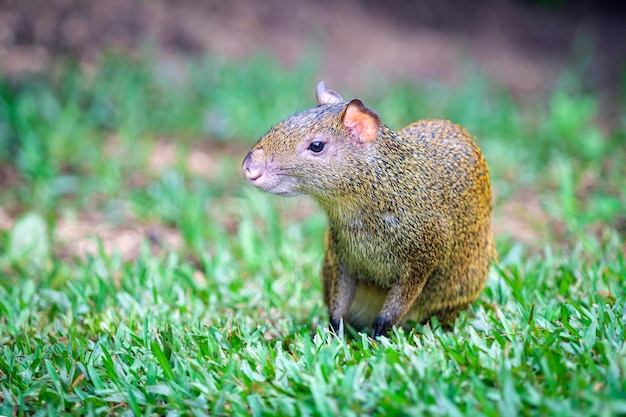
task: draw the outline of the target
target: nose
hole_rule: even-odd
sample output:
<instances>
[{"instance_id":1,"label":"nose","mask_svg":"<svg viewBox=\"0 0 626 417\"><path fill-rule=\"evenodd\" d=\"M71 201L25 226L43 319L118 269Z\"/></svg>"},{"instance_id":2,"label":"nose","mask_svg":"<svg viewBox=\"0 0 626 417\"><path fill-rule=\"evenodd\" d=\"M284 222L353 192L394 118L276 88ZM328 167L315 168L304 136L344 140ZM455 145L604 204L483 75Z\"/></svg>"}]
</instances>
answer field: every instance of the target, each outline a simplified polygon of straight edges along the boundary
<instances>
[{"instance_id":1,"label":"nose","mask_svg":"<svg viewBox=\"0 0 626 417\"><path fill-rule=\"evenodd\" d=\"M257 180L263 175L262 171L260 167L246 167L244 170L244 175L248 181L253 182Z\"/></svg>"},{"instance_id":2,"label":"nose","mask_svg":"<svg viewBox=\"0 0 626 417\"><path fill-rule=\"evenodd\" d=\"M262 167L252 161L252 155L250 151L246 157L243 162L242 166L242 170L243 174L248 181L253 182L259 179L263 174Z\"/></svg>"}]
</instances>

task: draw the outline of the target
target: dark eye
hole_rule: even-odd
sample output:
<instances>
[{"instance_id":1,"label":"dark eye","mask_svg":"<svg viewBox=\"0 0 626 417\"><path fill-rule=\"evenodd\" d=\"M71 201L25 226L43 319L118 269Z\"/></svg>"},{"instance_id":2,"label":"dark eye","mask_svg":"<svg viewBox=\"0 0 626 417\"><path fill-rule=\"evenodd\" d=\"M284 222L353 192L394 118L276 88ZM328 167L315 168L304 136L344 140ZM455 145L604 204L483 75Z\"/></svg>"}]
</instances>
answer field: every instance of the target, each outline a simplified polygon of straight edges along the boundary
<instances>
[{"instance_id":1,"label":"dark eye","mask_svg":"<svg viewBox=\"0 0 626 417\"><path fill-rule=\"evenodd\" d=\"M321 153L325 146L325 143L320 141L315 141L310 144L308 149L313 152L316 153Z\"/></svg>"}]
</instances>

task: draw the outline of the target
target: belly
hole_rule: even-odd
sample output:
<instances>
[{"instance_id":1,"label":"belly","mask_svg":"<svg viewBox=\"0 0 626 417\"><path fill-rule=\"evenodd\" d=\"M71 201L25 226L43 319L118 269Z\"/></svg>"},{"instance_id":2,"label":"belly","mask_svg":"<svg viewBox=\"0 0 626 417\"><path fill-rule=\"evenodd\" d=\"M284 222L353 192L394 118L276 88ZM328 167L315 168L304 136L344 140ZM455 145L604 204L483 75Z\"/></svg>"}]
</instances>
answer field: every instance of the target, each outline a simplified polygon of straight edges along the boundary
<instances>
[{"instance_id":1,"label":"belly","mask_svg":"<svg viewBox=\"0 0 626 417\"><path fill-rule=\"evenodd\" d=\"M380 312L387 296L388 290L375 285L363 283L358 283L355 294L347 315L347 322L356 329L360 330L366 327L372 328Z\"/></svg>"},{"instance_id":2,"label":"belly","mask_svg":"<svg viewBox=\"0 0 626 417\"><path fill-rule=\"evenodd\" d=\"M346 320L351 326L358 330L362 330L365 328L373 328L388 294L388 289L372 284L368 284L362 282L357 284L355 294L347 315ZM397 325L405 327L408 322L417 322L421 321L423 310L420 306L418 298L409 311L400 321Z\"/></svg>"}]
</instances>

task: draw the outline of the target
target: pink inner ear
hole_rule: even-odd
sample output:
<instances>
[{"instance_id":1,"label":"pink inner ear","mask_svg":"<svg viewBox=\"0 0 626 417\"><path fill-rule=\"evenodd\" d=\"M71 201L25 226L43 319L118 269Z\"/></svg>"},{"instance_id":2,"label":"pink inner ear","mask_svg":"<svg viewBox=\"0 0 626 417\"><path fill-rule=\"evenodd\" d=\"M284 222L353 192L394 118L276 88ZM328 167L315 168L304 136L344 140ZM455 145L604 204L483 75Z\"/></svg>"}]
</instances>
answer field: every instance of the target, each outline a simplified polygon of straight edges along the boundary
<instances>
[{"instance_id":1,"label":"pink inner ear","mask_svg":"<svg viewBox=\"0 0 626 417\"><path fill-rule=\"evenodd\" d=\"M350 134L356 136L356 137L360 137L363 127L358 124L358 123L346 120L344 120L344 124L348 130Z\"/></svg>"},{"instance_id":2,"label":"pink inner ear","mask_svg":"<svg viewBox=\"0 0 626 417\"><path fill-rule=\"evenodd\" d=\"M377 138L380 125L380 121L377 114L363 106L362 102L358 98L349 103L345 111L343 121L344 125L352 135L353 135L362 143L367 143L374 142Z\"/></svg>"}]
</instances>

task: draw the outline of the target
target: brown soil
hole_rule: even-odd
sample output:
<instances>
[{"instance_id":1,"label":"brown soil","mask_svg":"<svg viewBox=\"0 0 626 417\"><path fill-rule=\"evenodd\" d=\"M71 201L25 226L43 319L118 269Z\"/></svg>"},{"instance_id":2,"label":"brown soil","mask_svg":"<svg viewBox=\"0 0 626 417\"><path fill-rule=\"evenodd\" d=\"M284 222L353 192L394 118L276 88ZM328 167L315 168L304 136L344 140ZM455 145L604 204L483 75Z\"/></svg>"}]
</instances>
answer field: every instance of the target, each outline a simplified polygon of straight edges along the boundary
<instances>
[{"instance_id":1,"label":"brown soil","mask_svg":"<svg viewBox=\"0 0 626 417\"><path fill-rule=\"evenodd\" d=\"M148 242L150 251L156 254L179 249L183 246L182 238L177 230L158 225L145 225L137 223L130 223L120 226L110 224L98 214L87 215L83 214L79 219L61 219L56 226L53 239L56 247L55 255L63 258L84 257L97 254L100 250L100 242L103 251L109 255L118 254L125 260L135 259L140 253L142 244Z\"/></svg>"},{"instance_id":2,"label":"brown soil","mask_svg":"<svg viewBox=\"0 0 626 417\"><path fill-rule=\"evenodd\" d=\"M240 0L123 1L50 0L46 2L0 2L0 69L14 73L45 68L54 56L67 53L86 61L97 59L103 50L118 49L133 51L149 40L163 56L196 55L202 53L214 53L240 58L259 53L271 53L287 64L294 64L316 46L322 49L323 65L319 75L334 85L348 85L370 81L373 74L382 74L388 77L455 82L462 76L468 59L517 94L541 91L556 82L556 77L565 64L589 58L587 79L590 86L613 91L626 64L626 7L606 1L540 2L504 0L480 0L469 2L446 0L429 0L418 2L399 0L380 2L369 0L320 1ZM541 3L559 5L551 10L540 6Z\"/></svg>"}]
</instances>

